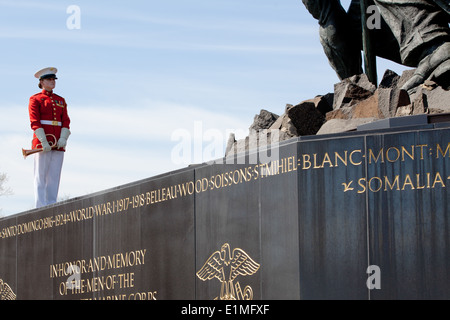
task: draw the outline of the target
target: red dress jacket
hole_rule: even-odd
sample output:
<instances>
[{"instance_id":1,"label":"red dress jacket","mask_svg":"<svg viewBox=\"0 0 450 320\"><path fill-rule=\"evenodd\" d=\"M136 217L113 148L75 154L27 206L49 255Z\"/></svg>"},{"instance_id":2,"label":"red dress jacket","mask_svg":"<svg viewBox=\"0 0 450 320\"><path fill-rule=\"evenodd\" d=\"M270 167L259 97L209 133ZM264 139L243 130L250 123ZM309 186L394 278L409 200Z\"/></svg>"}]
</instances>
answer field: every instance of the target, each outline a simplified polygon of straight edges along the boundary
<instances>
[{"instance_id":1,"label":"red dress jacket","mask_svg":"<svg viewBox=\"0 0 450 320\"><path fill-rule=\"evenodd\" d=\"M30 97L29 106L29 113L31 125L31 129L34 131L39 128L43 128L47 135L47 139L50 145L56 144L60 137L62 127L70 129L70 119L67 112L67 107L65 99L51 92L49 92L45 90ZM42 148L41 144L38 138L33 133L32 149ZM65 151L64 148L58 148L57 151Z\"/></svg>"}]
</instances>

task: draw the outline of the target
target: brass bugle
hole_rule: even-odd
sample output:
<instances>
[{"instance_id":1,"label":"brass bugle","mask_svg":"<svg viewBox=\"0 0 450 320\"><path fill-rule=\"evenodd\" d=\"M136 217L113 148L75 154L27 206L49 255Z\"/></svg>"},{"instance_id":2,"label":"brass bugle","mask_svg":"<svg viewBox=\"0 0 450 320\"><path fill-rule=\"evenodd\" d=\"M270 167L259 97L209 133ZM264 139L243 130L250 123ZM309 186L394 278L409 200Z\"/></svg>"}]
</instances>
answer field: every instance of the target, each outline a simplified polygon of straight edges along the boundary
<instances>
[{"instance_id":1,"label":"brass bugle","mask_svg":"<svg viewBox=\"0 0 450 320\"><path fill-rule=\"evenodd\" d=\"M31 149L23 149L22 147L22 153L25 160L26 158L26 157L32 154L38 153L43 151L43 148ZM54 150L58 148L57 145L56 136L52 134L46 134L46 136L49 136L53 138L54 142L53 141L49 141L49 145L51 146L51 150Z\"/></svg>"},{"instance_id":2,"label":"brass bugle","mask_svg":"<svg viewBox=\"0 0 450 320\"><path fill-rule=\"evenodd\" d=\"M38 153L43 151L43 148L35 149L23 149L22 147L22 153L25 160L26 158L26 157L33 154ZM53 150L57 149L57 146L52 146L51 149Z\"/></svg>"}]
</instances>

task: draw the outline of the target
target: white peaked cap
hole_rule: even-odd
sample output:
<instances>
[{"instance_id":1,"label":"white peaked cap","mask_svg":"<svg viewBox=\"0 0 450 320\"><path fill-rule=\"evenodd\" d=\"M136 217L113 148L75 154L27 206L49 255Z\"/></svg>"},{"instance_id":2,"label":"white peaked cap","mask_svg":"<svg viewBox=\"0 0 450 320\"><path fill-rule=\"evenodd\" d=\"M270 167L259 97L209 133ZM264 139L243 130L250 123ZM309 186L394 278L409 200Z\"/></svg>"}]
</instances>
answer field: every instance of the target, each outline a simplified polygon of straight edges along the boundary
<instances>
[{"instance_id":1,"label":"white peaked cap","mask_svg":"<svg viewBox=\"0 0 450 320\"><path fill-rule=\"evenodd\" d=\"M36 72L34 76L39 79L43 79L51 77L55 77L56 78L57 69L53 67L49 67L42 69L37 72Z\"/></svg>"}]
</instances>

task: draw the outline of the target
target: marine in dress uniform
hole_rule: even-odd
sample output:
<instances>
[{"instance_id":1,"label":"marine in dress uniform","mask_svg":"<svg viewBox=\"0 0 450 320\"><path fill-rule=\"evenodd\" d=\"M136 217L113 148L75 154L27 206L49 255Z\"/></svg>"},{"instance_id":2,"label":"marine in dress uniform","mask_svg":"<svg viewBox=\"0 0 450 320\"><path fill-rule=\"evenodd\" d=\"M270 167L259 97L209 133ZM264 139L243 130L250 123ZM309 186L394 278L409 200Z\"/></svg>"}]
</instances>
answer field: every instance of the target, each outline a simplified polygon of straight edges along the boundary
<instances>
[{"instance_id":1,"label":"marine in dress uniform","mask_svg":"<svg viewBox=\"0 0 450 320\"><path fill-rule=\"evenodd\" d=\"M32 143L32 149L43 149L43 151L35 154L34 165L34 174L35 204L37 208L51 204L56 202L59 188L60 178L65 149L70 132L70 119L68 115L65 99L53 92L55 84L57 69L52 67L42 69L35 74L35 77L39 79L39 87L42 91L30 97L29 104L29 113L31 128L34 131Z\"/></svg>"}]
</instances>

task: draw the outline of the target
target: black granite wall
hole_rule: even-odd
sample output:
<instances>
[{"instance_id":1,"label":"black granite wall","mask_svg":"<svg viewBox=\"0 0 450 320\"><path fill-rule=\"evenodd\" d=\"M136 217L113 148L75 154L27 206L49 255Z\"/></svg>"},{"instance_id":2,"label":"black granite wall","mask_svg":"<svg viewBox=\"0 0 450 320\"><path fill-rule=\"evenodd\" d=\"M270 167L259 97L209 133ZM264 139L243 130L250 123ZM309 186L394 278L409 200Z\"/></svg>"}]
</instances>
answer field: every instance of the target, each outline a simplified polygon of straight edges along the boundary
<instances>
[{"instance_id":1,"label":"black granite wall","mask_svg":"<svg viewBox=\"0 0 450 320\"><path fill-rule=\"evenodd\" d=\"M364 132L336 136L295 139L282 144L269 155L255 153L236 158L228 164L206 164L191 167L47 207L0 219L0 297L23 299L217 299L450 299L450 220L449 195L450 175L450 128L425 127L416 130Z\"/></svg>"}]
</instances>

